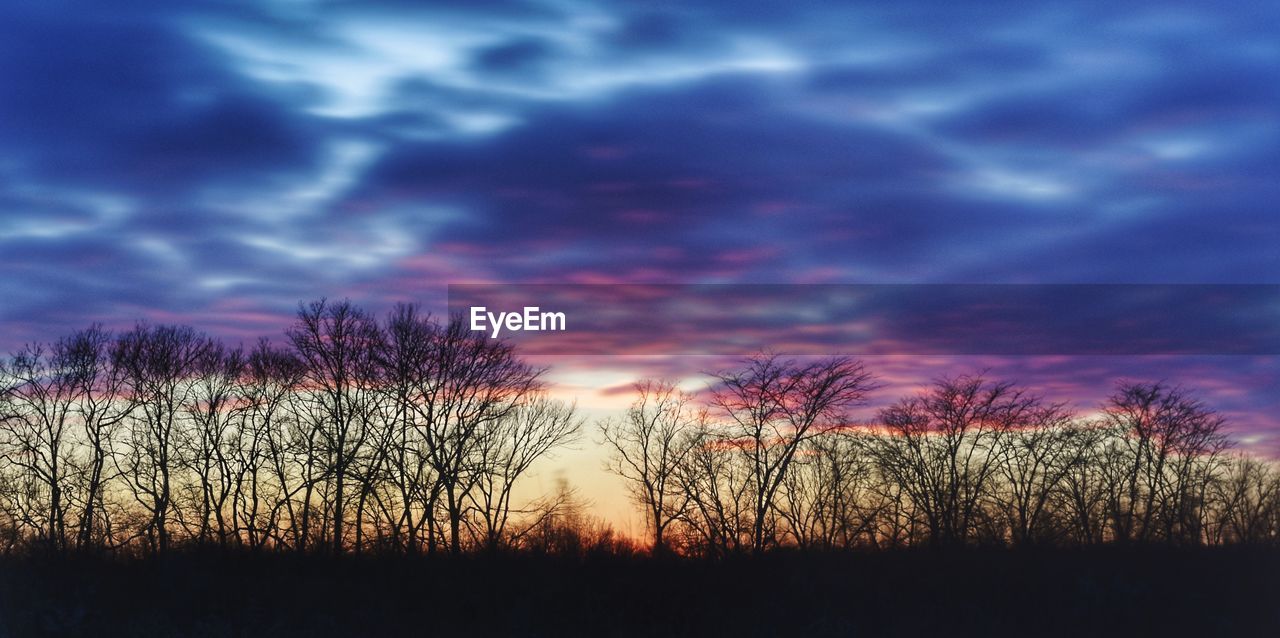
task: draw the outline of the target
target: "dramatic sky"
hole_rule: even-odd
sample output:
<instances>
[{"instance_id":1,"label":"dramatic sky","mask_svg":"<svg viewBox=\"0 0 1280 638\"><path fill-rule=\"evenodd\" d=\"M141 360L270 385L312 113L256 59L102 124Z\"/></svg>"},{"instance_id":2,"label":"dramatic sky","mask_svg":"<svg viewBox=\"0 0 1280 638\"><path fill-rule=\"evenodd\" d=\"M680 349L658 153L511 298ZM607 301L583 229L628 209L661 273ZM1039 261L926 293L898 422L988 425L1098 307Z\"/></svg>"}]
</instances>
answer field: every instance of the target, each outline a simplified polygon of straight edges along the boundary
<instances>
[{"instance_id":1,"label":"dramatic sky","mask_svg":"<svg viewBox=\"0 0 1280 638\"><path fill-rule=\"evenodd\" d=\"M280 334L300 300L344 296L379 311L400 299L442 309L446 284L464 282L629 283L1276 283L1280 265L1280 67L1280 11L1266 3L1070 3L895 3L857 8L826 2L306 2L6 2L0 3L0 347L49 338L94 320L121 327L139 319L187 322L233 340ZM917 357L881 362L882 374L906 387L941 370L977 365L1019 375L1061 399L1094 406L1118 376L1167 378L1203 389L1206 400L1229 413L1243 444L1280 453L1275 357L949 359ZM565 393L600 408L637 374L697 371L703 363L596 358L563 361L555 371Z\"/></svg>"}]
</instances>

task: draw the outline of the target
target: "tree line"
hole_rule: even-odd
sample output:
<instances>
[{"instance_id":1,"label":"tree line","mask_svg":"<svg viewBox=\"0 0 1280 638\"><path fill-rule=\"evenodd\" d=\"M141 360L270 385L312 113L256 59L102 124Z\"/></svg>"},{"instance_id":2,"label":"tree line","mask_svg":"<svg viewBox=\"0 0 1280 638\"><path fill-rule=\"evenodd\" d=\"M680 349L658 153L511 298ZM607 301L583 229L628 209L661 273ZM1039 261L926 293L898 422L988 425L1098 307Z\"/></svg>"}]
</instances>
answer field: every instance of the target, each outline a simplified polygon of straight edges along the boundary
<instances>
[{"instance_id":1,"label":"tree line","mask_svg":"<svg viewBox=\"0 0 1280 638\"><path fill-rule=\"evenodd\" d=\"M116 336L95 325L50 344L27 345L0 365L0 546L7 550L166 552L177 544L303 551L459 552L467 548L511 546L557 513L556 502L538 503L529 516L513 502L513 489L537 459L577 439L583 424L573 405L548 398L542 371L522 361L508 343L473 337L461 321L438 321L410 305L397 306L381 321L350 303L321 300L301 307L281 346L262 340L251 348L235 348L187 326L141 324Z\"/></svg>"},{"instance_id":2,"label":"tree line","mask_svg":"<svg viewBox=\"0 0 1280 638\"><path fill-rule=\"evenodd\" d=\"M438 319L401 304L379 319L347 301L303 304L281 342L234 348L189 326L140 324L117 335L95 325L50 343L27 345L0 362L0 551L163 553L177 546L210 546L275 551L445 553L510 550L577 551L587 545L612 551L631 550L607 525L588 516L567 487L533 500L517 496L517 487L539 460L583 437L584 421L574 405L551 399L541 370L522 360L510 344L472 333L461 318ZM1280 520L1280 475L1270 463L1231 452L1223 418L1182 388L1159 383L1121 383L1103 406L1085 416L1009 382L972 375L944 378L856 423L852 417L881 387L862 361L848 356L801 361L760 354L713 376L705 392L687 394L668 381L642 380L626 413L598 422L595 435L609 453L608 468L624 480L643 515L653 552L722 557L788 547L825 550L923 545L1024 545L1276 543Z\"/></svg>"},{"instance_id":3,"label":"tree line","mask_svg":"<svg viewBox=\"0 0 1280 638\"><path fill-rule=\"evenodd\" d=\"M682 392L672 383L650 380L635 385L637 398L623 416L602 422L599 432L611 453L608 469L624 479L643 514L654 551L721 556L789 547L824 550L869 547L988 545L1008 546L1155 543L1180 545L1277 543L1280 530L1280 474L1271 463L1231 451L1223 418L1184 388L1160 382L1121 382L1105 403L1086 416L1011 383L975 374L940 378L917 393L881 409L869 423L854 423L849 411L865 405L879 384L861 361L846 356L802 363L775 356L756 356L732 371L715 374L704 396Z\"/></svg>"}]
</instances>

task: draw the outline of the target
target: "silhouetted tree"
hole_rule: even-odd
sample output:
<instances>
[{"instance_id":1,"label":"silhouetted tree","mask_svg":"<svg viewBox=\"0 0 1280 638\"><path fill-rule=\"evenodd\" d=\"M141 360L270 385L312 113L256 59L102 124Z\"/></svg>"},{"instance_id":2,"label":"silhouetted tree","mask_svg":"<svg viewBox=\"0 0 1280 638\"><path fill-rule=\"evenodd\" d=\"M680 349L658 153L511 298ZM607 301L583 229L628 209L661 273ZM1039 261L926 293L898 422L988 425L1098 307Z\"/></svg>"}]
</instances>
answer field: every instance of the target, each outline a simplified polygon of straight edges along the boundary
<instances>
[{"instance_id":1,"label":"silhouetted tree","mask_svg":"<svg viewBox=\"0 0 1280 638\"><path fill-rule=\"evenodd\" d=\"M534 394L503 417L491 422L486 429L479 446L479 476L470 495L477 521L477 535L483 547L491 551L496 550L504 543L512 512L512 494L517 482L535 463L556 448L569 444L576 439L581 429L582 421L577 415L575 406Z\"/></svg>"},{"instance_id":2,"label":"silhouetted tree","mask_svg":"<svg viewBox=\"0 0 1280 638\"><path fill-rule=\"evenodd\" d=\"M999 471L1001 443L1011 430L1023 424L1041 408L1041 401L1008 382L989 382L978 375L941 379L925 392L881 411L880 420L888 435L879 437L872 447L884 476L902 487L927 525L929 542L936 544L964 543L977 531L984 502L990 495L993 481Z\"/></svg>"},{"instance_id":3,"label":"silhouetted tree","mask_svg":"<svg viewBox=\"0 0 1280 638\"><path fill-rule=\"evenodd\" d=\"M1201 531L1200 511L1221 454L1230 444L1223 431L1223 419L1183 389L1159 383L1122 383L1104 407L1104 414L1118 436L1111 461L1119 469L1120 489L1112 496L1110 505L1113 533L1118 541L1162 539L1171 542L1199 542Z\"/></svg>"},{"instance_id":4,"label":"silhouetted tree","mask_svg":"<svg viewBox=\"0 0 1280 638\"><path fill-rule=\"evenodd\" d=\"M20 488L14 492L13 506L20 522L35 529L40 542L53 551L67 548L67 507L69 479L74 473L70 433L74 425L74 412L80 387L71 367L71 354L64 340L48 350L44 345L30 345L0 364L0 460L19 473L10 479Z\"/></svg>"},{"instance_id":5,"label":"silhouetted tree","mask_svg":"<svg viewBox=\"0 0 1280 638\"><path fill-rule=\"evenodd\" d=\"M873 468L863 449L862 437L852 429L836 429L809 440L803 446L783 484L780 511L786 522L787 531L798 547L829 549L853 547L860 538L874 534L877 514L871 491Z\"/></svg>"},{"instance_id":6,"label":"silhouetted tree","mask_svg":"<svg viewBox=\"0 0 1280 638\"><path fill-rule=\"evenodd\" d=\"M1239 453L1228 460L1222 476L1213 485L1213 499L1217 506L1215 531L1217 542L1256 544L1276 541L1280 519L1280 476L1272 466Z\"/></svg>"},{"instance_id":7,"label":"silhouetted tree","mask_svg":"<svg viewBox=\"0 0 1280 638\"><path fill-rule=\"evenodd\" d=\"M1107 525L1106 506L1112 483L1108 478L1113 475L1108 466L1112 445L1111 438L1112 432L1105 423L1090 420L1074 424L1076 434L1073 442L1079 455L1078 461L1067 466L1062 478L1057 505L1067 528L1067 533L1074 543L1084 545L1103 543Z\"/></svg>"},{"instance_id":8,"label":"silhouetted tree","mask_svg":"<svg viewBox=\"0 0 1280 638\"><path fill-rule=\"evenodd\" d=\"M873 376L860 361L846 357L834 357L808 363L800 363L771 355L763 355L747 360L742 368L715 374L710 403L725 419L725 435L745 461L753 501L751 546L758 553L774 542L771 521L777 495L797 454L805 441L847 423L847 409L863 404L869 391L875 387Z\"/></svg>"},{"instance_id":9,"label":"silhouetted tree","mask_svg":"<svg viewBox=\"0 0 1280 638\"><path fill-rule=\"evenodd\" d=\"M107 515L106 487L114 476L114 443L119 437L121 424L132 415L135 406L126 392L129 375L128 368L124 365L123 344L99 326L95 325L77 332L61 343L67 359L68 371L77 387L75 408L79 421L84 449L83 485L76 546L83 552L109 542L112 532L110 521Z\"/></svg>"},{"instance_id":10,"label":"silhouetted tree","mask_svg":"<svg viewBox=\"0 0 1280 638\"><path fill-rule=\"evenodd\" d=\"M393 542L402 546L410 553L418 553L425 526L432 544L435 538L435 511L439 495L439 482L435 480L427 447L426 431L419 426L415 417L419 413L415 402L423 398L422 389L429 386L427 377L439 327L430 317L421 314L416 306L400 303L388 314L385 331L386 335L382 357L385 370L385 390L389 398L384 416L390 427L387 449L391 488L398 496L395 507L388 507Z\"/></svg>"},{"instance_id":11,"label":"silhouetted tree","mask_svg":"<svg viewBox=\"0 0 1280 638\"><path fill-rule=\"evenodd\" d=\"M136 501L146 512L146 521L142 530L152 549L161 553L169 549L172 532L170 525L174 513L174 475L179 468L180 443L179 430L185 407L192 401L196 390L195 378L199 362L214 345L211 339L189 327L181 326L140 324L122 336L119 350L120 364L128 371L124 394L137 407L130 422L130 435L123 458L116 457L120 472Z\"/></svg>"},{"instance_id":12,"label":"silhouetted tree","mask_svg":"<svg viewBox=\"0 0 1280 638\"><path fill-rule=\"evenodd\" d=\"M286 332L299 358L305 363L302 418L310 422L320 447L308 449L314 457L307 461L320 464L329 524L328 530L329 546L333 552L340 553L344 549L349 476L371 433L371 420L377 415L381 377L378 354L382 344L382 334L376 322L366 313L348 301L334 302L321 300L299 307L296 323ZM305 547L311 505L309 495L303 502L301 547Z\"/></svg>"},{"instance_id":13,"label":"silhouetted tree","mask_svg":"<svg viewBox=\"0 0 1280 638\"><path fill-rule=\"evenodd\" d=\"M667 549L665 534L668 527L684 515L689 497L677 484L676 473L697 442L694 430L700 418L692 407L692 397L680 391L672 383L648 380L635 384L637 396L622 419L606 419L599 422L599 429L602 439L610 454L606 468L625 480L633 498L645 513L647 526L652 536L652 552L661 553Z\"/></svg>"},{"instance_id":14,"label":"silhouetted tree","mask_svg":"<svg viewBox=\"0 0 1280 638\"><path fill-rule=\"evenodd\" d=\"M269 542L288 547L298 542L298 538L287 539L282 521L289 520L287 528L296 534L300 525L296 515L296 496L303 490L298 471L301 466L295 436L301 428L292 405L305 373L304 363L290 351L273 347L265 338L247 355L237 393L239 424L233 454L235 479L234 498L238 532L250 548L258 548Z\"/></svg>"},{"instance_id":15,"label":"silhouetted tree","mask_svg":"<svg viewBox=\"0 0 1280 638\"><path fill-rule=\"evenodd\" d=\"M1006 520L1013 545L1050 540L1060 527L1054 519L1053 501L1070 471L1086 459L1091 429L1078 426L1073 415L1060 405L1042 405L1030 407L1000 440L996 451L999 483L995 491L995 498Z\"/></svg>"},{"instance_id":16,"label":"silhouetted tree","mask_svg":"<svg viewBox=\"0 0 1280 638\"><path fill-rule=\"evenodd\" d=\"M442 329L435 331L408 404L413 425L423 434L428 461L438 482L448 526L448 540L451 553L460 553L462 549L462 526L465 520L469 494L483 475L482 454L489 430L504 419L541 386L539 379L543 372L518 359L512 345L471 333L461 317L455 317Z\"/></svg>"},{"instance_id":17,"label":"silhouetted tree","mask_svg":"<svg viewBox=\"0 0 1280 638\"><path fill-rule=\"evenodd\" d=\"M233 535L237 501L232 499L238 476L235 459L241 433L236 428L244 422L240 415L245 405L238 401L238 391L245 364L243 353L238 349L230 349L215 341L196 359L192 373L193 385L189 400L184 406L190 427L183 431L181 463L196 476L189 494L196 526L195 539L203 544L215 540L220 546L239 541Z\"/></svg>"},{"instance_id":18,"label":"silhouetted tree","mask_svg":"<svg viewBox=\"0 0 1280 638\"><path fill-rule=\"evenodd\" d=\"M589 513L571 489L519 502L520 486L553 451L576 440L582 424L574 406L550 399L538 370L519 358L512 344L470 332L459 318L442 324L410 305L397 306L381 325L349 302L302 305L285 348L262 341L246 353L186 327L142 324L116 338L96 325L48 345L29 345L0 362L0 549L168 551L175 543L241 545L257 550L417 551L444 543L451 552L508 548L573 555L635 550ZM626 413L599 425L609 469L626 481L645 516L653 551L722 556L788 546L825 550L922 544L1275 543L1280 533L1280 474L1273 463L1243 455L1226 456L1225 419L1185 390L1160 383L1122 383L1097 418L1083 419L1014 385L969 375L944 379L879 411L879 422L856 426L849 416L876 384L859 361L842 357L798 362L761 355L714 377L705 399L682 393L672 383L641 382Z\"/></svg>"},{"instance_id":19,"label":"silhouetted tree","mask_svg":"<svg viewBox=\"0 0 1280 638\"><path fill-rule=\"evenodd\" d=\"M752 476L738 449L739 442L726 438L717 425L710 422L704 414L696 423L687 451L677 466L674 477L686 505L679 519L683 525L681 544L690 551L715 556L721 556L740 553L751 547L755 527ZM762 526L761 533L772 532L772 527Z\"/></svg>"}]
</instances>

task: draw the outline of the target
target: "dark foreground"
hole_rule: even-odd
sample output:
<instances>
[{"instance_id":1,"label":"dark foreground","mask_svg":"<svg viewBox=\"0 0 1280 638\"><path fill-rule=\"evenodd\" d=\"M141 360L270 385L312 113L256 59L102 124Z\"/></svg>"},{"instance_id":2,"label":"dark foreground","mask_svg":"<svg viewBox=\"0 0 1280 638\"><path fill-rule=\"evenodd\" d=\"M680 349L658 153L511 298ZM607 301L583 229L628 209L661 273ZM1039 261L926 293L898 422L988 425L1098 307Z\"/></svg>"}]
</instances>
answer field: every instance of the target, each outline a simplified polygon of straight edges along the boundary
<instances>
[{"instance_id":1,"label":"dark foreground","mask_svg":"<svg viewBox=\"0 0 1280 638\"><path fill-rule=\"evenodd\" d=\"M786 554L721 562L648 560L611 557L565 558L528 556L446 559L290 557L187 553L154 560L0 558L0 636L710 636L1121 636L1280 636L1280 549L1187 549L1093 550L932 552L918 551L821 556Z\"/></svg>"}]
</instances>

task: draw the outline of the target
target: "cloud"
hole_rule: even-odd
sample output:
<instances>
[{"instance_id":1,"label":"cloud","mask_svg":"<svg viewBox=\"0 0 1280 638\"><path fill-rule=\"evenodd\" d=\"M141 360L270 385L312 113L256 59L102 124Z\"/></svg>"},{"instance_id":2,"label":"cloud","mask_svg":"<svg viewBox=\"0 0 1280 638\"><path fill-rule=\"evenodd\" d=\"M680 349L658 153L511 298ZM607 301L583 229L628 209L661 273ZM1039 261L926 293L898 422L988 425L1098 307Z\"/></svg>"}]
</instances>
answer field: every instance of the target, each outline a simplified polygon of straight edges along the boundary
<instances>
[{"instance_id":1,"label":"cloud","mask_svg":"<svg viewBox=\"0 0 1280 638\"><path fill-rule=\"evenodd\" d=\"M1268 4L1225 12L1207 2L1170 8L1153 4L897 3L890 9L816 3L302 2L212 3L199 1L106 7L45 3L6 7L0 25L0 323L4 344L50 336L94 319L123 325L141 316L186 318L238 336L285 323L298 299L342 295L379 308L396 299L420 299L439 309L449 281L974 283L981 282L1272 282L1280 267L1280 231L1272 211L1280 193L1280 90L1271 79L1280 57L1273 35L1280 15Z\"/></svg>"}]
</instances>

